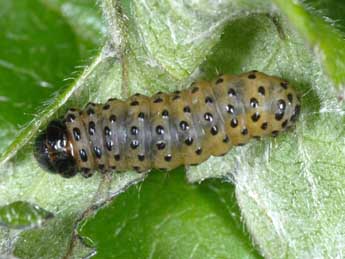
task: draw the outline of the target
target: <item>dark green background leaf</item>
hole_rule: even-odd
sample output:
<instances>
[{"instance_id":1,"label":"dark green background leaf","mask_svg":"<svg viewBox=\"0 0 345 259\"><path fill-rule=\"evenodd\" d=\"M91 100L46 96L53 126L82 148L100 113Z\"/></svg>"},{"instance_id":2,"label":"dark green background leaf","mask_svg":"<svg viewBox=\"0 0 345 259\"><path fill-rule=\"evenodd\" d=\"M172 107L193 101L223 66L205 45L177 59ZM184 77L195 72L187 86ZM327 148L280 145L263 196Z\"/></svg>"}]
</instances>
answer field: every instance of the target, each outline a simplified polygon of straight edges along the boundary
<instances>
[{"instance_id":1,"label":"dark green background leaf","mask_svg":"<svg viewBox=\"0 0 345 259\"><path fill-rule=\"evenodd\" d=\"M34 118L42 104L51 97L53 93L73 82L71 73L77 71L77 67L86 63L88 58L94 53L97 46L95 41L89 36L83 34L83 30L78 29L78 35L75 29L80 25L85 25L80 21L70 21L57 9L64 6L49 4L45 1L33 0L10 1L0 0L0 7L1 12L0 27L0 126L1 130L0 137L0 154L13 141L18 131L23 129L27 123ZM94 1L88 1L83 4L85 10L87 6L90 13L95 12L91 7L95 7ZM72 1L68 1L69 9L78 10L78 5ZM101 38L99 32L92 35L100 44Z\"/></svg>"},{"instance_id":2,"label":"dark green background leaf","mask_svg":"<svg viewBox=\"0 0 345 259\"><path fill-rule=\"evenodd\" d=\"M248 236L244 231L240 217L240 212L236 204L233 186L229 183L223 183L219 180L206 181L200 184L191 185L186 183L184 171L180 168L168 174L154 171L144 182L132 187L117 197L111 205L99 211L96 217L81 225L80 233L85 242L96 247L97 251L95 258L209 258L261 258L252 247Z\"/></svg>"},{"instance_id":3,"label":"dark green background leaf","mask_svg":"<svg viewBox=\"0 0 345 259\"><path fill-rule=\"evenodd\" d=\"M36 226L39 226L47 220L52 218L53 214L39 207L26 202L17 201L13 203L6 206L0 207L0 225L5 226L11 228L17 228L17 229Z\"/></svg>"},{"instance_id":4,"label":"dark green background leaf","mask_svg":"<svg viewBox=\"0 0 345 259\"><path fill-rule=\"evenodd\" d=\"M345 60L345 48L344 50L345 40L344 33L336 28L333 23L320 12L315 11L315 9L311 9L306 3L290 0L274 0L274 2L287 17L291 23L300 33L306 40L309 46L314 49L316 58L323 66L323 68L333 82L336 88L338 88L341 96L344 94L342 92L345 84L345 65L343 61ZM335 11L331 11L330 14L337 15ZM314 1L314 5L318 4ZM343 3L343 9L345 4Z\"/></svg>"}]
</instances>

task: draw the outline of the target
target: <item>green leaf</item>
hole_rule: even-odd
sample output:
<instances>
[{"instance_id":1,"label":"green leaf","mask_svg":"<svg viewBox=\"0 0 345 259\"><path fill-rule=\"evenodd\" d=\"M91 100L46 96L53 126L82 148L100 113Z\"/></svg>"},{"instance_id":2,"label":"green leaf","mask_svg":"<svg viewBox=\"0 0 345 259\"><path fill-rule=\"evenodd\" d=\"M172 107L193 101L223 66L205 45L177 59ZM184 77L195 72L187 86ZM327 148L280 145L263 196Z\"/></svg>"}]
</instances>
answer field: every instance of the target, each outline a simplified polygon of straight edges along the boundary
<instances>
[{"instance_id":1,"label":"green leaf","mask_svg":"<svg viewBox=\"0 0 345 259\"><path fill-rule=\"evenodd\" d=\"M79 232L84 241L90 245L96 246L97 253L94 258L164 258L168 257L179 258L261 258L248 241L248 237L241 226L240 213L236 204L233 187L228 183L220 183L220 181L206 181L200 184L186 184L184 171L178 168L167 175L154 171L144 182L130 188L124 193L118 196L111 205L99 211L96 217L89 220L81 225Z\"/></svg>"},{"instance_id":2,"label":"green leaf","mask_svg":"<svg viewBox=\"0 0 345 259\"><path fill-rule=\"evenodd\" d=\"M11 204L4 206L0 207L0 225L1 225L13 228L23 228L30 227L42 224L45 220L52 218L53 215L49 212L39 207L26 202L17 201Z\"/></svg>"},{"instance_id":3,"label":"green leaf","mask_svg":"<svg viewBox=\"0 0 345 259\"><path fill-rule=\"evenodd\" d=\"M338 88L344 88L345 82L345 34L339 30L332 24L314 10L296 1L288 0L273 0L281 10L287 16L289 20L306 39L308 43L315 51L316 56L322 63L329 76ZM328 5L330 3L333 1L328 1ZM342 5L338 1L338 5ZM342 6L344 9L344 4Z\"/></svg>"},{"instance_id":4,"label":"green leaf","mask_svg":"<svg viewBox=\"0 0 345 259\"><path fill-rule=\"evenodd\" d=\"M96 54L98 49L104 42L104 34L106 33L106 29L104 23L102 18L101 20L101 11L94 0L44 0L44 2L48 7L61 13L66 22L71 26L76 37L78 41L79 50L83 58L84 59Z\"/></svg>"},{"instance_id":5,"label":"green leaf","mask_svg":"<svg viewBox=\"0 0 345 259\"><path fill-rule=\"evenodd\" d=\"M108 203L119 193L146 177L132 172L112 175L112 179L97 174L90 179L83 179L79 176L67 180L44 172L33 158L30 140L48 120L61 115L71 106L83 107L89 100L103 102L110 97L124 98L136 92L147 94L184 88L197 78L211 79L219 73L239 73L254 69L288 79L302 95L302 115L296 128L276 138L253 141L245 147L234 148L225 157L211 158L200 166L188 168L187 175L189 181L198 182L211 177L219 177L235 183L235 192L244 222L250 234L250 239L238 229L240 214L236 208L232 217L226 214L234 204L231 185L217 182L207 182L200 185L185 185L177 171L167 178L163 175L152 175L139 187L133 187L79 229L87 243L98 248L97 252L104 254L114 246L124 252L148 255L150 251L162 255L165 250L173 257L186 257L195 249L195 253L229 255L234 246L240 247L231 256L257 256L249 240L254 240L263 255L272 258L291 257L295 258L336 257L342 256L343 210L342 199L344 162L343 125L344 104L337 100L333 84L342 85L342 72L337 68L343 66L342 59L341 30L328 30L328 24L318 17L310 17L309 10L298 4L297 13L292 2L275 1L282 9L272 9L271 1L219 1L213 4L208 1L191 2L153 1L116 1L104 0L101 4L109 29L107 35L110 39L89 65L74 82L58 92L14 142L2 155L0 164L0 207L19 200L28 202L53 213L55 217L41 227L21 232L11 229L0 230L0 252L14 251L15 256L30 258L60 258L66 255L79 258L91 253L91 250L72 238L75 223L84 211L87 217L95 212L94 208ZM91 36L101 35L96 26L80 22L93 7L84 9L81 1L46 0L38 3L45 9L51 10L62 23L63 30L68 30L79 41L68 49L82 57L89 45L100 43ZM163 239L159 241L153 230L166 214L173 214L175 210L188 212L186 217L178 215L164 227ZM136 212L142 216L134 219L117 235L101 235L99 229L115 230ZM210 226L201 221L199 226L194 225L199 216L215 215ZM315 55L309 47L319 46L325 60ZM143 236L157 244L154 251L148 242L140 242ZM36 14L29 1L22 1L28 5L27 14ZM61 78L57 78L56 85L72 71L67 70ZM13 122L6 121L5 130L9 132ZM64 38L64 33L51 36L53 42L58 42L55 36ZM25 27L26 21L20 19L15 22ZM39 88L32 91L32 96L39 96ZM330 62L332 56L339 65L335 67ZM186 240L184 233L188 233L193 242ZM177 249L167 250L175 243ZM339 48L339 57L334 48ZM13 78L21 78L14 73ZM154 196L156 190L162 191ZM12 15L18 10L13 8ZM137 240L132 243L125 240ZM318 27L320 36L316 34Z\"/></svg>"},{"instance_id":6,"label":"green leaf","mask_svg":"<svg viewBox=\"0 0 345 259\"><path fill-rule=\"evenodd\" d=\"M105 29L98 14L94 7L96 3L92 0L83 1L81 5L78 1L53 1L25 0L23 1L0 1L0 5L3 15L0 24L1 29L0 36L0 72L1 76L0 95L0 150L0 162L5 160L23 146L28 139L32 135L43 120L39 113L44 114L48 111L42 111L42 103L62 89L72 82L71 74L77 70L76 66L81 66L95 51L97 45L104 41L100 31L91 36L89 32L94 26L93 31ZM92 17L94 22L89 26ZM77 14L83 11L83 16ZM67 81L63 82L66 78L71 78ZM52 111L52 106L47 109Z\"/></svg>"},{"instance_id":7,"label":"green leaf","mask_svg":"<svg viewBox=\"0 0 345 259\"><path fill-rule=\"evenodd\" d=\"M0 105L0 127L2 130L0 146L0 151L3 151L9 143L15 136L21 125L25 124L33 118L39 104L44 100L48 98L52 91L57 90L59 86L57 82L61 85L61 81L65 78L67 73L72 70L77 63L75 63L80 57L74 35L69 25L54 11L46 9L44 5L36 1L1 1L2 18L0 22L0 26L2 29L0 33L0 62L1 84L0 94L1 98ZM53 31L57 36L53 39L48 32ZM55 65L52 64L54 59Z\"/></svg>"},{"instance_id":8,"label":"green leaf","mask_svg":"<svg viewBox=\"0 0 345 259\"><path fill-rule=\"evenodd\" d=\"M332 0L309 0L305 2L307 6L307 9L314 11L317 15L321 16L330 24L343 32L345 31L345 20L343 19L343 15L345 11L345 6L343 2L342 1Z\"/></svg>"}]
</instances>

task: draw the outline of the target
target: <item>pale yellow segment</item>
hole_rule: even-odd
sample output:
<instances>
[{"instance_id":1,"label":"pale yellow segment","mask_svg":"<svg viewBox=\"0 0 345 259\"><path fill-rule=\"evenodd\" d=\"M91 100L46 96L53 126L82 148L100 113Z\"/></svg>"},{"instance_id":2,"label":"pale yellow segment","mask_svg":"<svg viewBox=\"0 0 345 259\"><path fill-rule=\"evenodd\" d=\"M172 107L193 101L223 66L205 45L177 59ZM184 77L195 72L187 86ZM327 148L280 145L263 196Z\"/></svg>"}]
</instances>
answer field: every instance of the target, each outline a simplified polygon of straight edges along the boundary
<instances>
[{"instance_id":1,"label":"pale yellow segment","mask_svg":"<svg viewBox=\"0 0 345 259\"><path fill-rule=\"evenodd\" d=\"M127 132L127 149L124 155L127 163L128 169L132 169L141 172L145 172L149 170L152 166L151 161L152 161L150 149L149 144L150 138L150 134L145 127L146 122L149 123L149 116L150 112L151 98L143 95L136 94L127 100L127 114L126 118ZM146 115L146 119L140 119L139 116L140 112ZM139 104L133 105L135 101Z\"/></svg>"},{"instance_id":2,"label":"pale yellow segment","mask_svg":"<svg viewBox=\"0 0 345 259\"><path fill-rule=\"evenodd\" d=\"M87 141L87 134L82 120L80 116L79 111L74 109L70 109L65 115L65 119L71 114L75 115L75 120L66 122L67 133L67 137L72 147L72 154L77 163L78 170L82 170L83 168L94 169L95 162L92 153L91 146ZM80 140L76 140L73 133L73 129L79 129L80 133ZM81 150L85 152L87 157L86 161L83 161L80 154Z\"/></svg>"},{"instance_id":3,"label":"pale yellow segment","mask_svg":"<svg viewBox=\"0 0 345 259\"><path fill-rule=\"evenodd\" d=\"M182 164L181 156L175 146L177 137L174 133L173 124L172 125L174 113L171 108L170 101L170 94L158 94L153 96L151 100L151 126L152 138L155 140L152 144L152 150L153 164L154 168L166 170L170 170ZM161 135L157 134L157 126L162 126L164 130L164 134ZM163 115L167 111L167 116Z\"/></svg>"},{"instance_id":4,"label":"pale yellow segment","mask_svg":"<svg viewBox=\"0 0 345 259\"><path fill-rule=\"evenodd\" d=\"M126 151L125 143L124 143L126 139L124 135L124 130L123 126L126 119L127 109L127 102L120 100L109 100L110 108L106 111L103 114L105 120L109 121L109 127L112 133L113 146L111 151L107 151L109 168L113 170L122 171L128 170L127 160L124 155ZM116 120L111 120L111 116L115 116Z\"/></svg>"}]
</instances>

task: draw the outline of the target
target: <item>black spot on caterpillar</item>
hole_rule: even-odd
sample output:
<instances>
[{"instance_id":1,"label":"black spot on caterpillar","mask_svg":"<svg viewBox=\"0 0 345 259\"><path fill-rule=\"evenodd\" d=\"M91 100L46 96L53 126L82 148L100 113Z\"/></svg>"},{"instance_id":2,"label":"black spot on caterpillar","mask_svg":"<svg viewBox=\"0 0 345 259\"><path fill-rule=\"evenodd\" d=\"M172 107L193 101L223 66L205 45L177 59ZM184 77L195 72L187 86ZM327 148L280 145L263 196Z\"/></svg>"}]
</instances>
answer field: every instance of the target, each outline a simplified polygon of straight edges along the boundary
<instances>
[{"instance_id":1,"label":"black spot on caterpillar","mask_svg":"<svg viewBox=\"0 0 345 259\"><path fill-rule=\"evenodd\" d=\"M151 97L136 94L125 100L110 99L104 104L89 103L84 110L69 109L63 119L52 121L42 133L36 138L34 155L41 166L51 172L57 173L65 177L73 177L79 170L85 178L91 176L95 170L105 171L124 171L133 169L139 172L144 172L154 168L170 170L180 165L193 165L203 162L211 156L222 156L233 146L239 146L247 143L250 139L270 135L276 136L280 132L292 126L296 121L300 111L300 103L295 91L287 82L277 77L269 76L256 71L237 75L223 75L211 82L201 81L192 84L190 88L172 93L158 93Z\"/></svg>"}]
</instances>

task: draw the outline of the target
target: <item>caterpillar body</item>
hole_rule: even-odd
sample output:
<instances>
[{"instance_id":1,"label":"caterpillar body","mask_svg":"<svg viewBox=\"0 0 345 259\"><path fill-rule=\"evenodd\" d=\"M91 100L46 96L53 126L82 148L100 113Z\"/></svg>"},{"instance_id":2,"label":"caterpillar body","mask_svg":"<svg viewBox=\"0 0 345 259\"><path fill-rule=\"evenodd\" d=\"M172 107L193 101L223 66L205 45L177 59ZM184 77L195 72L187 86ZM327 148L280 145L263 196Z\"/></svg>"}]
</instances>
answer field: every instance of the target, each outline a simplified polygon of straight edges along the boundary
<instances>
[{"instance_id":1,"label":"caterpillar body","mask_svg":"<svg viewBox=\"0 0 345 259\"><path fill-rule=\"evenodd\" d=\"M284 80L255 71L237 75L222 75L211 82L203 81L195 82L187 89L170 93L163 93L159 92L151 97L136 94L125 100L110 99L104 104L89 103L84 110L69 109L64 118L50 122L47 127L36 139L34 151L35 156L41 166L51 172L57 173L65 177L71 177L80 171L84 177L89 177L97 170L102 172L113 171L124 171L133 169L139 172L144 172L153 168L170 170L182 165L193 165L201 163L211 156L220 156L226 154L232 146L238 146L247 143L250 139L270 135L274 136L293 125L297 119L300 111L300 102L294 89Z\"/></svg>"}]
</instances>

